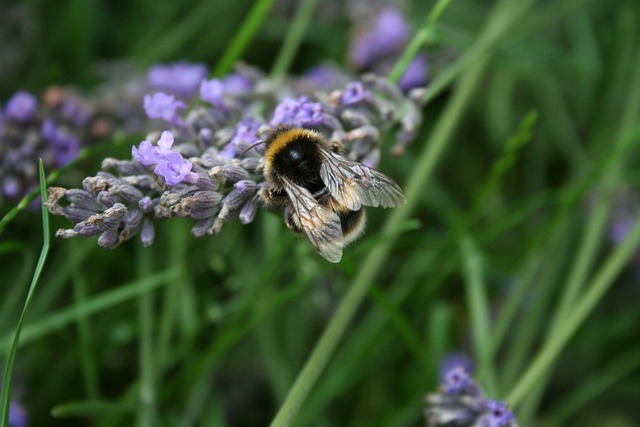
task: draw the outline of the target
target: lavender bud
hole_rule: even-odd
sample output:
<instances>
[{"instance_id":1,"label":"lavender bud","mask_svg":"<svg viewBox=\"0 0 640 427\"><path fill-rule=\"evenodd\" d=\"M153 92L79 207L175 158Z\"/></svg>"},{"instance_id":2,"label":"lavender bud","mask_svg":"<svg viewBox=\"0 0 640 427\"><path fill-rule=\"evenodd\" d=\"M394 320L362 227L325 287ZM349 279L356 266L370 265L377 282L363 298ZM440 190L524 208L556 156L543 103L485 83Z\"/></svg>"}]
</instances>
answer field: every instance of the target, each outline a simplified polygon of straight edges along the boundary
<instances>
[{"instance_id":1,"label":"lavender bud","mask_svg":"<svg viewBox=\"0 0 640 427\"><path fill-rule=\"evenodd\" d=\"M142 225L140 233L140 238L142 243L145 248L153 244L155 236L154 226L152 222L147 218L143 218Z\"/></svg>"},{"instance_id":2,"label":"lavender bud","mask_svg":"<svg viewBox=\"0 0 640 427\"><path fill-rule=\"evenodd\" d=\"M212 235L216 235L220 232L224 222L224 220L218 217L216 217L213 221L213 223L209 229L207 229L207 234Z\"/></svg>"},{"instance_id":3,"label":"lavender bud","mask_svg":"<svg viewBox=\"0 0 640 427\"><path fill-rule=\"evenodd\" d=\"M209 232L208 231L211 227L215 218L211 217L197 222L192 228L191 231L192 236L197 237L195 238L202 237Z\"/></svg>"},{"instance_id":4,"label":"lavender bud","mask_svg":"<svg viewBox=\"0 0 640 427\"><path fill-rule=\"evenodd\" d=\"M234 189L225 196L222 200L221 204L223 208L226 207L228 211L234 211L239 209L247 198L248 197L236 189ZM230 218L224 218L227 219L232 219Z\"/></svg>"},{"instance_id":5,"label":"lavender bud","mask_svg":"<svg viewBox=\"0 0 640 427\"><path fill-rule=\"evenodd\" d=\"M98 202L104 206L108 208L112 207L116 202L117 204L117 198L113 195L107 191L102 191L98 193L97 198Z\"/></svg>"},{"instance_id":6,"label":"lavender bud","mask_svg":"<svg viewBox=\"0 0 640 427\"><path fill-rule=\"evenodd\" d=\"M95 200L89 192L83 190L77 189L71 189L66 192L65 197L71 204L76 205L85 209L89 210L98 211L99 207Z\"/></svg>"},{"instance_id":7,"label":"lavender bud","mask_svg":"<svg viewBox=\"0 0 640 427\"><path fill-rule=\"evenodd\" d=\"M148 214L152 212L154 207L154 203L152 199L149 197L143 197L138 203L139 208L144 214Z\"/></svg>"},{"instance_id":8,"label":"lavender bud","mask_svg":"<svg viewBox=\"0 0 640 427\"><path fill-rule=\"evenodd\" d=\"M143 174L147 171L139 163L127 160L119 160L112 158L105 158L102 162L101 166L102 170L115 169L119 175L123 176L138 175Z\"/></svg>"},{"instance_id":9,"label":"lavender bud","mask_svg":"<svg viewBox=\"0 0 640 427\"><path fill-rule=\"evenodd\" d=\"M74 222L78 222L86 220L96 213L95 210L91 210L83 208L78 206L70 205L62 208L62 214L68 219Z\"/></svg>"},{"instance_id":10,"label":"lavender bud","mask_svg":"<svg viewBox=\"0 0 640 427\"><path fill-rule=\"evenodd\" d=\"M211 172L212 177L219 177L221 176L228 180L232 182L236 182L241 180L245 180L249 178L249 174L246 170L239 166L231 164L228 165L212 167Z\"/></svg>"},{"instance_id":11,"label":"lavender bud","mask_svg":"<svg viewBox=\"0 0 640 427\"><path fill-rule=\"evenodd\" d=\"M136 203L142 199L143 195L141 191L134 187L130 185L122 184L124 185L115 185L110 188L109 192L115 196L121 199L126 203Z\"/></svg>"},{"instance_id":12,"label":"lavender bud","mask_svg":"<svg viewBox=\"0 0 640 427\"><path fill-rule=\"evenodd\" d=\"M98 241L98 245L108 249L112 249L116 247L120 242L120 237L118 231L114 229L112 229L104 232L99 236Z\"/></svg>"},{"instance_id":13,"label":"lavender bud","mask_svg":"<svg viewBox=\"0 0 640 427\"><path fill-rule=\"evenodd\" d=\"M66 229L60 229L56 231L55 236L60 238L67 239L78 236L80 234L76 232L77 231Z\"/></svg>"},{"instance_id":14,"label":"lavender bud","mask_svg":"<svg viewBox=\"0 0 640 427\"><path fill-rule=\"evenodd\" d=\"M248 171L255 172L258 167L260 159L255 157L248 157L242 159L242 167Z\"/></svg>"},{"instance_id":15,"label":"lavender bud","mask_svg":"<svg viewBox=\"0 0 640 427\"><path fill-rule=\"evenodd\" d=\"M254 181L250 180L240 180L234 184L234 187L241 195L248 196L252 195L255 191L257 187L256 183Z\"/></svg>"},{"instance_id":16,"label":"lavender bud","mask_svg":"<svg viewBox=\"0 0 640 427\"><path fill-rule=\"evenodd\" d=\"M241 209L239 216L241 223L245 225L250 223L254 220L257 210L257 206L256 202L252 199L248 199L244 204Z\"/></svg>"},{"instance_id":17,"label":"lavender bud","mask_svg":"<svg viewBox=\"0 0 640 427\"><path fill-rule=\"evenodd\" d=\"M110 187L106 178L102 176L95 176L93 177L88 177L82 180L82 184L83 188L91 194L96 195L101 191L107 190Z\"/></svg>"},{"instance_id":18,"label":"lavender bud","mask_svg":"<svg viewBox=\"0 0 640 427\"><path fill-rule=\"evenodd\" d=\"M143 216L141 211L137 209L133 209L128 211L124 221L126 227L130 229L137 229L139 226L142 220Z\"/></svg>"},{"instance_id":19,"label":"lavender bud","mask_svg":"<svg viewBox=\"0 0 640 427\"><path fill-rule=\"evenodd\" d=\"M189 216L198 220L212 217L216 212L222 197L219 193L210 191L198 191L191 196L185 197L174 207L175 214L181 217Z\"/></svg>"},{"instance_id":20,"label":"lavender bud","mask_svg":"<svg viewBox=\"0 0 640 427\"><path fill-rule=\"evenodd\" d=\"M102 231L100 228L93 224L86 221L83 221L78 223L74 226L73 230L77 235L84 236L92 236L98 234Z\"/></svg>"},{"instance_id":21,"label":"lavender bud","mask_svg":"<svg viewBox=\"0 0 640 427\"><path fill-rule=\"evenodd\" d=\"M124 220L128 212L126 206L120 203L116 203L113 207L109 208L102 213L99 213L94 215L85 221L87 223L95 226L103 231L117 229L122 221Z\"/></svg>"}]
</instances>

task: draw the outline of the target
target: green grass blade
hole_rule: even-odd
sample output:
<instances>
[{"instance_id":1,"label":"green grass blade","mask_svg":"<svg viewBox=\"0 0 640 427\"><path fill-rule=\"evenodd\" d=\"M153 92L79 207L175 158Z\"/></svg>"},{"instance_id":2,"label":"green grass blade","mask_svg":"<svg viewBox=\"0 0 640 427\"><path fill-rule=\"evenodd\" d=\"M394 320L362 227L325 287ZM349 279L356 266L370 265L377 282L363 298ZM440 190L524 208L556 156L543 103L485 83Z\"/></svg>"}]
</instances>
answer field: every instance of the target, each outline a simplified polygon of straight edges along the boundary
<instances>
[{"instance_id":1,"label":"green grass blade","mask_svg":"<svg viewBox=\"0 0 640 427\"><path fill-rule=\"evenodd\" d=\"M11 396L12 378L14 363L17 350L20 341L20 337L25 318L48 254L50 243L49 217L45 203L47 199L46 188L46 182L42 159L39 163L40 191L42 199L41 209L42 213L43 235L43 244L38 262L36 266L23 309L17 326L14 335L4 371L2 388L0 399L0 426L4 427L8 426Z\"/></svg>"},{"instance_id":2,"label":"green grass blade","mask_svg":"<svg viewBox=\"0 0 640 427\"><path fill-rule=\"evenodd\" d=\"M235 34L229 45L224 52L221 57L217 62L212 74L215 76L221 76L228 72L243 54L251 41L266 18L273 4L274 0L259 0L254 5L242 25Z\"/></svg>"}]
</instances>

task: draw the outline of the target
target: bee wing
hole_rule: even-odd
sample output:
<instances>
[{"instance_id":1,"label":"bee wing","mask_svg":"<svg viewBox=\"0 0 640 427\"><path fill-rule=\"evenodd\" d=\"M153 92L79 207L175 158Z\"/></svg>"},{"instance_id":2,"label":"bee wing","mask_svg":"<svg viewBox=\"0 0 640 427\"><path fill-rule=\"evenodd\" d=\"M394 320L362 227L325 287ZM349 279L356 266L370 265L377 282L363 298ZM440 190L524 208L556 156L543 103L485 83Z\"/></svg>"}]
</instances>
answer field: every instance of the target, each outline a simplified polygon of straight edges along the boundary
<instances>
[{"instance_id":1,"label":"bee wing","mask_svg":"<svg viewBox=\"0 0 640 427\"><path fill-rule=\"evenodd\" d=\"M297 185L292 182L285 177L281 177L284 183L284 187L299 221L301 227L310 242L318 253L330 262L336 263L340 261L342 256L343 242L343 235L339 216L333 211L317 203L311 192L305 188Z\"/></svg>"},{"instance_id":2,"label":"bee wing","mask_svg":"<svg viewBox=\"0 0 640 427\"><path fill-rule=\"evenodd\" d=\"M376 207L380 206L387 208L400 206L406 203L405 197L400 187L389 177L360 163L353 162L337 154L321 149L324 159L320 171L321 178L333 197L341 204L353 211L360 209L362 205Z\"/></svg>"}]
</instances>

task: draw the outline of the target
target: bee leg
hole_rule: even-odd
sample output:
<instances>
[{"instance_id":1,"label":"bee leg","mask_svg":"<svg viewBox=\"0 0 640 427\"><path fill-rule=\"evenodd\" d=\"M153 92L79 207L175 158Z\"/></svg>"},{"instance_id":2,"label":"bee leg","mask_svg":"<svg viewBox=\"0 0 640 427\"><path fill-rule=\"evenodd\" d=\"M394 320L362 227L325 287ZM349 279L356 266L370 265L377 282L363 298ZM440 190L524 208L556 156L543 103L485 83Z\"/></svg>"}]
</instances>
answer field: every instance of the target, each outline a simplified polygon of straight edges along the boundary
<instances>
[{"instance_id":1,"label":"bee leg","mask_svg":"<svg viewBox=\"0 0 640 427\"><path fill-rule=\"evenodd\" d=\"M278 210L286 207L289 203L289 199L284 191L279 191L273 188L269 187L263 187L258 193L258 197L263 204L269 208Z\"/></svg>"},{"instance_id":2,"label":"bee leg","mask_svg":"<svg viewBox=\"0 0 640 427\"><path fill-rule=\"evenodd\" d=\"M296 214L288 205L284 210L284 222L293 232L297 233L301 233L302 229Z\"/></svg>"},{"instance_id":3,"label":"bee leg","mask_svg":"<svg viewBox=\"0 0 640 427\"><path fill-rule=\"evenodd\" d=\"M342 154L344 151L344 145L339 139L335 138L329 141L331 151L336 154Z\"/></svg>"}]
</instances>

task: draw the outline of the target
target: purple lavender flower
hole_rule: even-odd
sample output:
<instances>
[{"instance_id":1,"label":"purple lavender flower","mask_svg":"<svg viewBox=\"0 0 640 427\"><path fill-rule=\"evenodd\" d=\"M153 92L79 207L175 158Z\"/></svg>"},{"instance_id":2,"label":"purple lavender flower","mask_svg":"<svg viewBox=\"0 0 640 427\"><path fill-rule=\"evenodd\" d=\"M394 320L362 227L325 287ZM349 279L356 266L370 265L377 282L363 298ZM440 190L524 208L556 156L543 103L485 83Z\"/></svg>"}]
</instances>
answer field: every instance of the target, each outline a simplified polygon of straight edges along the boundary
<instances>
[{"instance_id":1,"label":"purple lavender flower","mask_svg":"<svg viewBox=\"0 0 640 427\"><path fill-rule=\"evenodd\" d=\"M487 400L487 409L488 413L483 416L480 425L483 427L507 427L511 426L514 419L513 414L507 407L506 402L498 402L494 400Z\"/></svg>"},{"instance_id":2,"label":"purple lavender flower","mask_svg":"<svg viewBox=\"0 0 640 427\"><path fill-rule=\"evenodd\" d=\"M157 65L150 68L147 74L147 81L153 88L182 97L189 98L196 94L201 81L206 78L208 71L207 66L203 64L192 64L185 62L175 62L175 63L163 65Z\"/></svg>"},{"instance_id":3,"label":"purple lavender flower","mask_svg":"<svg viewBox=\"0 0 640 427\"><path fill-rule=\"evenodd\" d=\"M426 55L422 54L416 56L408 66L401 78L398 85L403 91L407 92L411 89L426 86L428 74L428 64Z\"/></svg>"},{"instance_id":4,"label":"purple lavender flower","mask_svg":"<svg viewBox=\"0 0 640 427\"><path fill-rule=\"evenodd\" d=\"M348 106L359 103L365 100L366 93L363 84L360 82L350 82L342 93L342 95L340 99L341 103Z\"/></svg>"},{"instance_id":5,"label":"purple lavender flower","mask_svg":"<svg viewBox=\"0 0 640 427\"><path fill-rule=\"evenodd\" d=\"M38 107L38 102L35 96L25 91L19 91L12 96L7 102L4 114L9 118L21 122L25 122L32 119Z\"/></svg>"},{"instance_id":6,"label":"purple lavender flower","mask_svg":"<svg viewBox=\"0 0 640 427\"><path fill-rule=\"evenodd\" d=\"M168 95L159 91L152 96L147 94L144 98L144 108L149 118L154 119L161 119L173 125L178 125L181 120L178 114L178 109L185 109L186 105L182 101L176 100L173 95Z\"/></svg>"},{"instance_id":7,"label":"purple lavender flower","mask_svg":"<svg viewBox=\"0 0 640 427\"><path fill-rule=\"evenodd\" d=\"M398 53L407 43L411 34L411 30L400 11L393 7L385 7L379 12L370 28L363 32L358 33L355 37L351 45L349 53L349 58L350 62L360 69L371 66L374 62L389 55Z\"/></svg>"},{"instance_id":8,"label":"purple lavender flower","mask_svg":"<svg viewBox=\"0 0 640 427\"><path fill-rule=\"evenodd\" d=\"M12 400L11 399L9 410L9 419L8 421L9 427L26 427L28 419L26 411L21 405Z\"/></svg>"},{"instance_id":9,"label":"purple lavender flower","mask_svg":"<svg viewBox=\"0 0 640 427\"><path fill-rule=\"evenodd\" d=\"M321 103L316 102L312 102L305 96L296 99L288 98L283 101L275 108L272 120L270 122L271 127L280 124L286 124L298 127L309 127L320 126L326 123L324 108Z\"/></svg>"},{"instance_id":10,"label":"purple lavender flower","mask_svg":"<svg viewBox=\"0 0 640 427\"><path fill-rule=\"evenodd\" d=\"M174 135L169 131L164 131L161 136L156 146L153 146L150 141L146 140L142 141L139 147L132 146L132 158L145 166L157 165L154 171L155 174L163 177L168 185L173 186L185 180L194 179L191 175L192 163L184 159L180 153L176 152L171 149L174 141Z\"/></svg>"},{"instance_id":11,"label":"purple lavender flower","mask_svg":"<svg viewBox=\"0 0 640 427\"><path fill-rule=\"evenodd\" d=\"M184 159L180 153L175 152L171 152L165 155L165 161L161 163L154 169L154 173L165 178L168 185L173 186L185 180L192 168L192 163L189 161Z\"/></svg>"},{"instance_id":12,"label":"purple lavender flower","mask_svg":"<svg viewBox=\"0 0 640 427\"><path fill-rule=\"evenodd\" d=\"M69 99L63 102L61 112L64 118L76 126L79 127L85 126L89 121L91 117L92 112L86 104L79 100L75 99Z\"/></svg>"},{"instance_id":13,"label":"purple lavender flower","mask_svg":"<svg viewBox=\"0 0 640 427\"><path fill-rule=\"evenodd\" d=\"M472 370L472 364L470 359L464 355L454 354L446 358L442 363L441 376L441 386L438 393L433 393L426 396L426 401L430 407L425 411L428 426L445 425L450 425L476 427L517 427L517 421L504 402L498 402L486 398L484 392L471 376Z\"/></svg>"},{"instance_id":14,"label":"purple lavender flower","mask_svg":"<svg viewBox=\"0 0 640 427\"><path fill-rule=\"evenodd\" d=\"M447 394L461 394L469 391L473 384L473 380L463 367L457 366L449 370L445 375L445 381L443 385L444 392Z\"/></svg>"},{"instance_id":15,"label":"purple lavender flower","mask_svg":"<svg viewBox=\"0 0 640 427\"><path fill-rule=\"evenodd\" d=\"M224 97L224 93L225 89L223 83L218 79L212 79L210 80L202 80L200 87L200 96L203 100L207 102L216 108L225 109Z\"/></svg>"},{"instance_id":16,"label":"purple lavender flower","mask_svg":"<svg viewBox=\"0 0 640 427\"><path fill-rule=\"evenodd\" d=\"M231 96L242 96L246 95L251 94L254 86L253 81L247 76L238 72L234 72L224 77L223 81L224 91Z\"/></svg>"},{"instance_id":17,"label":"purple lavender flower","mask_svg":"<svg viewBox=\"0 0 640 427\"><path fill-rule=\"evenodd\" d=\"M50 145L53 149L57 166L62 167L76 158L80 150L81 141L78 137L63 128L58 127L52 119L47 119L42 123L41 131L44 138Z\"/></svg>"}]
</instances>

